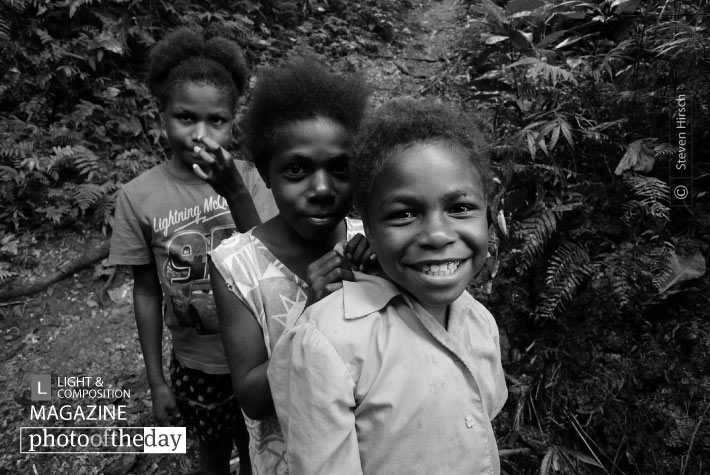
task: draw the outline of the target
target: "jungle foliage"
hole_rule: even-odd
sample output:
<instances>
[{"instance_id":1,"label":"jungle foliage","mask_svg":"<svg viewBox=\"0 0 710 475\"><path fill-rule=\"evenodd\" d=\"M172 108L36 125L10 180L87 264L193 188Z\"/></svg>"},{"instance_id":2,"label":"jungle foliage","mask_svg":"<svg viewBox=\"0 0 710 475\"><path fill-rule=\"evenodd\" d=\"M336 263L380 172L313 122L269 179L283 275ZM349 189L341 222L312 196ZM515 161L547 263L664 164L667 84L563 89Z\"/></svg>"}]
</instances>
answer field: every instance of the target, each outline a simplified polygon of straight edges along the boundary
<instances>
[{"instance_id":1,"label":"jungle foliage","mask_svg":"<svg viewBox=\"0 0 710 475\"><path fill-rule=\"evenodd\" d=\"M390 33L394 6L382 9L373 1L361 2L364 8L355 11L344 1L214 1L65 0L0 0L0 204L0 282L15 275L10 265L31 265L16 253L19 234L42 227L91 223L106 233L110 230L115 197L120 185L166 157L158 113L143 81L149 48L171 28L186 26L237 40L245 50L251 67L270 62L295 48L308 48L333 57L376 49L376 40ZM396 8L407 7L406 1Z\"/></svg>"},{"instance_id":2,"label":"jungle foliage","mask_svg":"<svg viewBox=\"0 0 710 475\"><path fill-rule=\"evenodd\" d=\"M491 111L500 186L491 210L498 230L490 305L502 316L511 341L509 368L516 406L505 440L510 447L528 447L534 456L513 457L507 464L512 473L582 473L703 474L710 460L710 431L704 422L710 402L704 390L710 387L708 329L707 280L694 289L682 283L704 275L708 230L708 170L698 157L707 156L710 133L707 128L710 61L707 2L615 0L591 1L487 0L470 2L471 18L464 43L468 51L463 94L477 110ZM671 196L670 167L677 164L681 146L694 148L692 197L681 207ZM694 112L687 145L671 133L671 124L679 118L679 98Z\"/></svg>"},{"instance_id":3,"label":"jungle foliage","mask_svg":"<svg viewBox=\"0 0 710 475\"><path fill-rule=\"evenodd\" d=\"M710 467L710 395L708 282L695 280L704 274L710 228L707 166L699 158L708 156L710 68L709 2L684 0L499 0L469 0L469 19L462 31L459 73L451 83L468 105L490 119L499 184L490 209L495 231L490 266L482 297L509 337L503 351L511 395L507 408L496 420L505 471L511 474L702 474ZM177 26L207 28L241 42L253 67L273 62L293 49L308 47L331 58L376 52L381 41L392 41L394 26L410 2L324 0L210 0L197 2L186 0L0 0L0 282L13 277L18 267L33 267L35 257L18 251L28 235L68 226L89 224L109 233L115 196L120 185L166 157L158 114L143 82L148 49L166 32ZM684 94L693 111L689 146L694 152L691 206L673 206L668 169L680 150L668 135L678 94Z\"/></svg>"}]
</instances>

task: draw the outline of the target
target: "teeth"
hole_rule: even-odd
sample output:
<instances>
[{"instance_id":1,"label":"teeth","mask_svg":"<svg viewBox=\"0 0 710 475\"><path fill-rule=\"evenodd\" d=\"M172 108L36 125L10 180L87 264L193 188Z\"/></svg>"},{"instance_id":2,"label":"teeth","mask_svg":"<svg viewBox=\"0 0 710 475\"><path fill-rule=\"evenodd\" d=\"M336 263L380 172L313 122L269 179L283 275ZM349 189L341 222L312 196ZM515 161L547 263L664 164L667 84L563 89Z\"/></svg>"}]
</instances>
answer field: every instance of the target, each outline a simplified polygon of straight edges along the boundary
<instances>
[{"instance_id":1,"label":"teeth","mask_svg":"<svg viewBox=\"0 0 710 475\"><path fill-rule=\"evenodd\" d=\"M461 261L453 261L443 264L425 265L417 266L418 270L428 275L433 276L445 276L453 274L461 264Z\"/></svg>"}]
</instances>

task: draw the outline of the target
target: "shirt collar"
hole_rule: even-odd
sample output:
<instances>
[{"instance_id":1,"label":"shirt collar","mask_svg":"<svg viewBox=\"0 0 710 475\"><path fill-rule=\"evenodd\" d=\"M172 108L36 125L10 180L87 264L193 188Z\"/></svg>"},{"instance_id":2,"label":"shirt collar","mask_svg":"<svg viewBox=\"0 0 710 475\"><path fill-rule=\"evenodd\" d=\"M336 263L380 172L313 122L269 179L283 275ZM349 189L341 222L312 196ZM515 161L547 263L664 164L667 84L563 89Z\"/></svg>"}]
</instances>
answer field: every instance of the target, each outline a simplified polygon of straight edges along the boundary
<instances>
[{"instance_id":1,"label":"shirt collar","mask_svg":"<svg viewBox=\"0 0 710 475\"><path fill-rule=\"evenodd\" d=\"M380 310L386 306L393 298L403 293L393 283L383 278L357 272L353 272L357 282L343 281L343 290L344 318L347 320L359 318Z\"/></svg>"}]
</instances>

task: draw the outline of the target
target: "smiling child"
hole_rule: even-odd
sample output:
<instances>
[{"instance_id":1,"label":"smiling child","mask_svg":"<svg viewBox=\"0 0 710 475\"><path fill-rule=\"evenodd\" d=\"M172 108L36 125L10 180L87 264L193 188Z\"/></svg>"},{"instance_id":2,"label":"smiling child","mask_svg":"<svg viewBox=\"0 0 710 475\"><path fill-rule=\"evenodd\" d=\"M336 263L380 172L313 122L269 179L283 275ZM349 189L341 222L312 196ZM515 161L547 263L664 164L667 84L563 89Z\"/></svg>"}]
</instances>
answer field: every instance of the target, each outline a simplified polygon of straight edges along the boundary
<instances>
[{"instance_id":1,"label":"smiling child","mask_svg":"<svg viewBox=\"0 0 710 475\"><path fill-rule=\"evenodd\" d=\"M357 282L343 282L343 288L309 307L276 345L268 369L271 392L284 435L291 474L499 474L498 450L490 421L500 410L508 397L501 364L498 329L492 315L465 290L484 263L487 253L486 198L490 189L491 173L483 138L471 120L451 107L402 98L382 106L366 123L359 137L353 167L354 194L363 219L366 233L384 273L379 277L356 273Z\"/></svg>"}]
</instances>

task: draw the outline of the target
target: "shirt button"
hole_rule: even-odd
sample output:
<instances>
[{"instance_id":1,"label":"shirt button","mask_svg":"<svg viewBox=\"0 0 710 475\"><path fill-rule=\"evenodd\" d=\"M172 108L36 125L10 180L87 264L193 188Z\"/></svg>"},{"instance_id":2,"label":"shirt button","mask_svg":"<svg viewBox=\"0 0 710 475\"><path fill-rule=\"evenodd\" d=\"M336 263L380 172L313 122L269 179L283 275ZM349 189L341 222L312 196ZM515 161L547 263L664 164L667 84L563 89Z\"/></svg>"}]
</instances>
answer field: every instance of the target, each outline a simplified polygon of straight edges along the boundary
<instances>
[{"instance_id":1,"label":"shirt button","mask_svg":"<svg viewBox=\"0 0 710 475\"><path fill-rule=\"evenodd\" d=\"M471 416L466 416L465 419L465 424L468 429L470 429L474 427L474 418Z\"/></svg>"}]
</instances>

